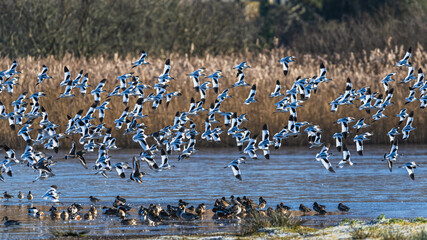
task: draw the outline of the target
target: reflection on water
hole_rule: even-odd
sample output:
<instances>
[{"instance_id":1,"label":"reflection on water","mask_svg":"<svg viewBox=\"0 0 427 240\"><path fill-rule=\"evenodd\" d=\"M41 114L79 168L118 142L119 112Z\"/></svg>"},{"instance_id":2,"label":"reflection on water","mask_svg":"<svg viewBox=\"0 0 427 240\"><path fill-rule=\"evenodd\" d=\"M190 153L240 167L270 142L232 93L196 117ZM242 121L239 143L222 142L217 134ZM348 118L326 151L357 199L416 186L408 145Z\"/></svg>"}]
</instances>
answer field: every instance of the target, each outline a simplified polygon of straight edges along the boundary
<instances>
[{"instance_id":1,"label":"reflection on water","mask_svg":"<svg viewBox=\"0 0 427 240\"><path fill-rule=\"evenodd\" d=\"M1 200L0 217L7 215L23 221L22 227L3 229L2 238L21 238L28 234L37 234L40 238L51 237L56 228L64 229L71 228L90 229L89 235L154 235L192 233L203 233L209 230L218 231L229 231L233 226L216 224L211 221L204 221L196 225L185 225L179 222L153 227L142 225L131 227L121 226L116 218L103 216L94 221L67 222L37 221L26 217L27 201L22 201L23 206L17 207L21 203L16 197L19 190L26 194L30 189L34 195L33 205L51 205L40 198L52 184L56 184L61 195L60 206L75 202L88 206L90 202L88 196L92 195L101 199L100 205L111 205L114 197L118 195L125 197L136 208L141 205L147 206L151 203L176 205L178 199L183 199L194 205L204 202L211 209L215 199L224 196L246 196L255 199L262 195L267 201L267 206L274 206L282 201L296 210L301 202L310 207L314 201L326 205L326 210L335 211L340 201L352 208L348 214L342 215L327 216L328 221L335 222L342 218L374 218L383 213L388 217L400 217L411 218L417 216L427 217L426 200L427 172L423 166L427 166L427 146L400 146L399 153L403 154L390 173L385 162L380 161L385 153L389 151L389 146L367 146L363 157L353 154L351 159L359 165L335 170L336 174L330 173L313 157L320 149L290 148L272 152L271 160L249 160L241 166L243 182L234 178L230 168L224 168L229 162L240 155L235 149L203 149L191 157L180 162L176 161L177 155L170 156L171 164L177 166L170 170L159 172L150 171L146 164L141 165L147 174L142 185L119 178L115 171L108 173L109 179L95 174L95 170L91 169L96 158L96 154L86 154L89 170L84 169L77 160L61 160L65 153L53 154L59 161L53 168L56 177L32 183L38 173L24 166L13 166L13 178L5 176L6 182L0 184L0 191L7 191L16 196L9 201ZM138 150L120 150L111 153L113 162L124 161L131 162L131 156L138 154ZM396 167L414 160L420 167L416 169L414 182L410 179L405 169ZM331 162L336 165L342 155L331 148ZM311 223L323 221L326 217L314 216L309 219ZM138 217L135 211L132 217Z\"/></svg>"}]
</instances>

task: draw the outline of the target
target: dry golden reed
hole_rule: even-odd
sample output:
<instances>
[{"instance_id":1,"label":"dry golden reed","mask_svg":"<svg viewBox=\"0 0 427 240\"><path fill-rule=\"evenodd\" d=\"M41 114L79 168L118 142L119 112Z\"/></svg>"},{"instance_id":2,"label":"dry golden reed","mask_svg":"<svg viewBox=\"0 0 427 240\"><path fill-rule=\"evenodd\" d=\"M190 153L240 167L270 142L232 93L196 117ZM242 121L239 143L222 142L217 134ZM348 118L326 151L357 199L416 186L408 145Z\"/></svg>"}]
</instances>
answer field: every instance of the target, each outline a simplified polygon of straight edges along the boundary
<instances>
[{"instance_id":1,"label":"dry golden reed","mask_svg":"<svg viewBox=\"0 0 427 240\"><path fill-rule=\"evenodd\" d=\"M68 55L59 61L51 57L36 59L32 57L18 58L18 70L22 72L12 97L4 90L0 98L9 112L13 110L11 103L24 91L29 92L28 96L36 91L44 91L48 96L40 99L40 105L47 110L50 120L61 126L57 131L64 132L67 121L67 115L74 116L79 109L86 111L94 101L91 94L81 96L78 89L72 90L76 97L56 100L63 91L64 87L58 87L63 78L64 65L69 68L73 79L81 69L89 74L90 93L102 78L107 78L106 93L101 94L101 101L105 100L108 94L119 83L115 80L117 76L133 71L138 75L143 83L152 85L157 81L154 77L159 76L163 69L165 58L171 58L171 74L175 79L170 82L168 92L180 91L182 96L173 99L168 108L163 104L156 110L151 110L151 103L144 103L144 113L150 116L139 121L148 126L147 132L150 133L173 123L173 118L176 111L188 111L191 97L198 101L201 97L193 88L193 84L187 74L201 67L206 67L206 75L221 69L225 78L220 78L220 91L231 86L236 81L234 65L247 60L251 68L245 70L246 82L257 85L256 103L245 105L243 103L249 93L250 87L231 88L229 93L232 97L221 104L221 111L247 113L249 121L243 125L255 133L260 133L263 124L268 123L271 136L287 124L289 113L275 113L275 103L281 98L270 98L269 94L273 91L277 78L282 83L282 93L290 88L297 76L310 77L319 74L319 66L322 61L328 70L327 77L333 79L332 82L320 84L318 93L314 95L298 109L298 121L305 121L319 125L324 132L322 140L326 143L332 142L332 135L341 129L334 123L338 118L351 116L357 119L365 117L372 126L365 130L375 133L371 140L366 143L386 143L388 139L386 133L393 127L397 126L398 118L394 116L404 107L415 111L414 124L416 128L407 141L411 143L424 143L427 132L425 125L427 111L419 108L420 101L404 105L404 98L409 94L408 84L398 84L407 75L407 69L394 67L397 61L404 56L407 47L397 46L383 51L377 50L365 52L361 58L352 57L344 59L338 55L330 56L321 56L305 55L280 49L273 50L258 54L252 53L241 55L191 57L175 54L154 59L148 55L147 60L151 64L131 69L131 61L137 60L138 54L121 59L116 56L112 59L101 57L88 59L78 58ZM395 76L396 82L390 83L395 89L392 106L388 107L383 113L389 117L373 123L369 114L358 110L359 101L355 101L355 105L340 106L336 113L331 113L329 103L343 93L347 76L351 79L356 89L370 86L374 92L385 93L380 80L390 72L398 72ZM24 141L16 136L18 130L12 131L8 125L6 118L0 124L0 143L10 145L15 148L25 147ZM109 106L112 110L106 112L105 121L107 127L114 127L113 121L118 118L124 109L121 97L113 97ZM415 68L427 69L426 64L427 53L422 46L414 46L411 61ZM113 136L117 138L119 147L136 147L129 136L123 136L124 129L113 131ZM280 57L295 55L297 61L291 64L288 76L284 76L279 62ZM37 76L43 64L49 67L48 74L54 78L46 80L40 86L35 86ZM223 132L221 144L201 142L197 146L234 146L234 140ZM307 138L304 134L299 137L285 140L285 145L307 144ZM204 132L204 121L207 117L206 113L191 118L196 122L198 131ZM209 108L210 103L214 102L216 95L212 90L208 90L205 108ZM13 60L4 57L0 63L0 69L7 69ZM131 111L136 101L136 97L132 97L129 103ZM71 141L66 139L61 142L62 146L69 145ZM223 116L217 115L217 120L223 121ZM38 128L38 119L34 124L34 128ZM32 137L36 137L36 131L32 131ZM201 83L209 79L201 78ZM152 91L146 91L146 96Z\"/></svg>"}]
</instances>

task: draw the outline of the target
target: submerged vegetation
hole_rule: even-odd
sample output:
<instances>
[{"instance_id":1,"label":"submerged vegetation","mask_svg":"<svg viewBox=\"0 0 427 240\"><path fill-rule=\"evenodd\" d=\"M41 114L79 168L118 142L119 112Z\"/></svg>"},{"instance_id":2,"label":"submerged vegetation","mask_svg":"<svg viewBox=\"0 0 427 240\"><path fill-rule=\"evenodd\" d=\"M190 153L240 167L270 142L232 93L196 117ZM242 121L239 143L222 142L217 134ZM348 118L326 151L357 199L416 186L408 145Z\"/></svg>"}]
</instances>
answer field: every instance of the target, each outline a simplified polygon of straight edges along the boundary
<instances>
[{"instance_id":1,"label":"submerged vegetation","mask_svg":"<svg viewBox=\"0 0 427 240\"><path fill-rule=\"evenodd\" d=\"M253 211L249 213L251 217L245 219L241 225L240 234L243 236L249 235L260 232L262 230L268 228L279 228L285 231L296 232L308 232L310 228L302 227L303 221L295 217L293 217L289 214L284 214L273 210L269 211L268 210L265 212Z\"/></svg>"}]
</instances>

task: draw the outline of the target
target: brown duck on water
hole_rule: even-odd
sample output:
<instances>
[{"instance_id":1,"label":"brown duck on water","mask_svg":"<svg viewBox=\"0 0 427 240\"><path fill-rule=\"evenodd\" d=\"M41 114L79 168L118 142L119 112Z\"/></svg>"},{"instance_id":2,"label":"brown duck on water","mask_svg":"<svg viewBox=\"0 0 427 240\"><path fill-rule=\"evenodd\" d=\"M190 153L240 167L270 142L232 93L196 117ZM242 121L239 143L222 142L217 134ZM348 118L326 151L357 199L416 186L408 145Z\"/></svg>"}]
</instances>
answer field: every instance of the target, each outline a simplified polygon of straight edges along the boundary
<instances>
[{"instance_id":1,"label":"brown duck on water","mask_svg":"<svg viewBox=\"0 0 427 240\"><path fill-rule=\"evenodd\" d=\"M306 213L311 211L312 210L302 204L300 204L299 209L301 211L305 213Z\"/></svg>"}]
</instances>

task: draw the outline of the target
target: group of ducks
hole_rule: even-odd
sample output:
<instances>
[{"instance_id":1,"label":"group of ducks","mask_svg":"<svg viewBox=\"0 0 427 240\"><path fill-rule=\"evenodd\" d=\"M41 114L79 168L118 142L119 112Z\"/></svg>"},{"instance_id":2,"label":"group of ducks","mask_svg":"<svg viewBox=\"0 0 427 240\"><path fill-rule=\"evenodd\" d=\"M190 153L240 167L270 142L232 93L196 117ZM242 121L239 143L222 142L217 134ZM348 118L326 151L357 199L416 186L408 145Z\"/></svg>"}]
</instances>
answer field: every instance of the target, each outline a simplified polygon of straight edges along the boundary
<instances>
[{"instance_id":1,"label":"group of ducks","mask_svg":"<svg viewBox=\"0 0 427 240\"><path fill-rule=\"evenodd\" d=\"M14 196L10 194L6 191L3 194L3 196L0 196L0 199L3 199L3 197L6 201L12 198L14 198ZM24 199L25 197L23 193L21 192L23 191L19 191L19 192L17 196L17 197L20 201ZM30 192L32 191L29 191L26 197L29 201L33 200L34 197L32 193Z\"/></svg>"},{"instance_id":2,"label":"group of ducks","mask_svg":"<svg viewBox=\"0 0 427 240\"><path fill-rule=\"evenodd\" d=\"M235 198L233 194L228 201L224 196L220 199L216 199L214 206L212 210L214 213L213 219L235 218L239 219L246 218L252 218L254 213L258 213L264 216L270 216L274 213L283 214L290 214L291 207L287 206L283 203L277 204L275 209L269 207L265 210L267 202L263 197L259 197L258 203L245 196L242 198L239 197ZM327 213L325 209L326 207L325 205L321 205L314 201L313 206L313 210L319 215L326 215ZM342 212L347 212L351 209L340 202L338 205L338 210ZM305 214L312 211L311 209L300 203L299 210Z\"/></svg>"},{"instance_id":3,"label":"group of ducks","mask_svg":"<svg viewBox=\"0 0 427 240\"><path fill-rule=\"evenodd\" d=\"M20 127L18 134L27 145L19 160L12 148L3 144L1 148L5 150L6 155L0 163L0 180L5 182L4 173L12 177L12 166L19 164L33 169L39 173L34 182L55 176L52 166L56 164L54 157L36 149L40 147L53 150L57 153L60 147L60 138L78 139L81 149L74 140L71 149L64 159L78 159L85 169L89 169L85 157L86 152L98 151L94 166L95 173L107 177L109 172L115 169L120 178L126 178L126 171L130 171L129 179L140 184L146 174L142 169L141 162L145 162L152 171L163 171L175 167L169 163L169 157L172 152L178 152L178 161L189 158L197 151L196 146L197 136L206 141L220 142L222 132L233 138L243 156L229 163L235 177L243 180L239 165L248 158L257 159L257 151L262 151L264 159L270 159L270 147L280 148L285 139L307 133L310 147L324 147L315 157L330 172L336 172L329 159L329 146L321 142L322 132L320 127L306 121L298 122L297 109L315 93L320 85L333 80L326 77L327 70L322 62L319 75L308 78L298 77L286 93L282 93L279 79L270 97L283 97L275 104L277 112L289 113L289 119L286 126L277 133L270 135L268 125L264 123L261 133L261 138L257 145L258 135L256 130L250 130L241 125L248 121L246 113L229 112L220 109L222 103L233 96L229 94L233 88L250 87L249 94L243 104L249 105L256 103L256 85L245 82L245 71L251 67L245 61L235 66L237 80L234 85L219 92L221 86L219 79L223 77L219 69L207 77L204 73L205 68L200 68L189 74L195 92L200 94L200 100L191 99L188 111L176 112L173 123L161 129L151 129L150 135L146 132L148 128L141 120L149 116L143 114L143 105L151 103L151 109L156 109L166 102L166 108L173 98L179 97L181 93L174 91L168 92L169 83L176 78L171 76L171 60L167 59L162 73L155 79L159 80L152 86L142 83L139 77L130 72L117 77L118 84L111 93L107 94L105 88L109 81L102 79L92 91L88 92L89 75L82 70L75 78L71 78L70 70L64 66L64 79L59 83L59 87L65 87L64 93L59 96L58 100L79 97L74 93L77 89L82 95L91 94L95 101L87 110L79 109L74 116L67 115L68 122L65 131L58 133L57 131L63 123L56 123L49 119L48 111L40 103L39 99L47 96L45 92L22 93L11 104L14 110L7 112L6 106L0 102L0 119L7 119L11 128ZM385 99L381 93L373 92L369 86L358 90L354 89L350 79L347 79L345 92L330 103L332 112L336 112L341 105L353 105L357 99L360 103L359 110L371 111L378 110L372 117L374 122L384 118L383 111L392 104L393 90L390 86L394 73L390 73L382 81L385 88ZM132 140L140 145L141 151L139 155L133 157L131 164L111 159L110 151L119 149L116 145L116 138L112 136L113 127L118 131L125 126L124 135L132 135ZM407 113L405 108L398 114L399 124L406 120L406 126L401 130L397 127L388 132L393 148L383 156L390 170L399 157L397 135L402 134L404 140L408 139L413 127L414 112ZM406 100L406 104L414 102L417 88L421 93L421 108L425 107L426 102L427 84L424 80L422 70L418 70L418 77L413 76L413 68L409 60L411 53L410 48L404 58L397 63L399 67L406 66L409 70L408 76L402 83L417 79L415 85L411 87L411 94ZM344 154L337 167L352 166L351 156L345 140L350 134L350 123L357 119L350 117L344 117L335 122L341 126L341 132L334 134L337 150ZM18 63L14 61L10 68L0 72L0 92L6 89L13 97L13 89L19 79ZM121 97L125 107L121 115L114 122L115 126L105 126L104 119L110 103L115 97ZM359 155L363 155L363 144L372 133L366 132L353 137ZM48 76L48 67L44 65L37 77L37 87L48 79L52 82L55 78ZM293 55L280 59L285 77L292 63L297 59ZM206 113L203 132L199 132L192 118ZM139 59L132 63L132 68L150 64L146 61L147 53L143 51ZM217 97L207 110L204 106L207 94L211 88ZM402 165L414 181L414 171L417 166L413 161ZM44 197L53 201L58 201L59 195L54 187L48 191ZM352 127L356 132L369 126L362 117ZM217 124L216 116L224 116L223 124L228 130ZM132 110L129 105L130 95L137 99ZM39 127L36 138L30 133L36 128L37 122ZM156 154L160 152L160 160L156 160ZM210 80L202 82L203 77Z\"/></svg>"},{"instance_id":4,"label":"group of ducks","mask_svg":"<svg viewBox=\"0 0 427 240\"><path fill-rule=\"evenodd\" d=\"M264 217L271 216L272 213L289 215L291 208L281 203L277 205L275 210L271 207L266 208L267 201L263 197L259 197L258 203L245 196L242 198L238 197L236 198L232 195L228 201L225 197L216 200L212 210L213 214L212 219L216 220L253 218L253 214L257 213ZM151 204L147 207L141 206L136 210L141 222L153 226L171 220L188 221L203 220L207 214L207 209L204 203L197 205L197 207L191 206L186 202L180 199L176 206L169 205L165 208L155 204ZM90 195L89 199L91 204L87 212L83 213L84 207L80 204L74 203L67 207L61 210L56 206L52 206L48 211L50 219L55 220L65 220L63 221L73 220L77 221L82 220L94 220L98 214L98 210L96 206L101 200ZM137 225L137 219L129 217L132 207L124 197L116 196L111 207L103 206L101 211L102 215L115 216L119 218L121 223L125 225ZM48 215L32 205L28 205L28 216L35 218L42 219ZM312 209L320 215L328 214L325 210L326 207L315 202ZM12 220L5 216L3 217L5 227L21 224L18 220ZM348 212L350 208L339 202L338 210L342 212ZM305 214L312 210L301 204L298 209Z\"/></svg>"}]
</instances>

